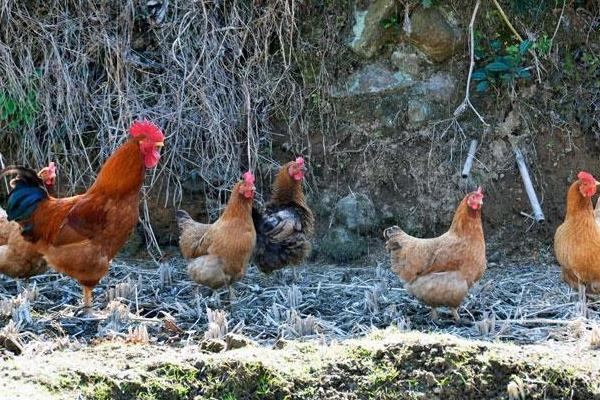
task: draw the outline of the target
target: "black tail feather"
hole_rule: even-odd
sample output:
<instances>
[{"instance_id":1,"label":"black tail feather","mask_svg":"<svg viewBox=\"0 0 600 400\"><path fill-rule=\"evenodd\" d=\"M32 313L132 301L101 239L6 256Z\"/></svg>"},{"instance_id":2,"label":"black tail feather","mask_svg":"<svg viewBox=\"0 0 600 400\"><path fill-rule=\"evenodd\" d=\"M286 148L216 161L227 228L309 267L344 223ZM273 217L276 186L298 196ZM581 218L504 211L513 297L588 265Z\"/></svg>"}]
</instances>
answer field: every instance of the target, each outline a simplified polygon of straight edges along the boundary
<instances>
[{"instance_id":1,"label":"black tail feather","mask_svg":"<svg viewBox=\"0 0 600 400\"><path fill-rule=\"evenodd\" d=\"M39 187L46 190L43 180L40 178L35 170L26 167L20 166L9 166L0 171L0 178L4 177L8 175L16 175L16 177L11 180L10 183L11 188L14 188L18 183L22 183L26 186Z\"/></svg>"},{"instance_id":2,"label":"black tail feather","mask_svg":"<svg viewBox=\"0 0 600 400\"><path fill-rule=\"evenodd\" d=\"M189 220L193 220L189 213L184 210L178 209L175 214L179 229L182 229L182 225Z\"/></svg>"}]
</instances>

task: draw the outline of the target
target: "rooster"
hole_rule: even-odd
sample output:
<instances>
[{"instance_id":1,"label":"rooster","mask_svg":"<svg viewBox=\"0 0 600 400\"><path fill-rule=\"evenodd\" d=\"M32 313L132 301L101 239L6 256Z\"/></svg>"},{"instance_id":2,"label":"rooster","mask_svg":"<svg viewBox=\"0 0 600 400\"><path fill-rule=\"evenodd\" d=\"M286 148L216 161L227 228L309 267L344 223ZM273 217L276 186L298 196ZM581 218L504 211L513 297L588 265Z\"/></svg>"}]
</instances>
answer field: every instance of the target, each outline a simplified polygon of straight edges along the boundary
<instances>
[{"instance_id":1,"label":"rooster","mask_svg":"<svg viewBox=\"0 0 600 400\"><path fill-rule=\"evenodd\" d=\"M33 249L41 253L53 268L76 279L83 287L83 310L92 315L92 289L108 271L110 262L126 241L138 221L140 192L144 179L146 169L156 167L160 157L160 149L163 145L164 135L156 125L146 121L136 121L130 128L131 138L117 149L107 160L99 172L94 184L83 194L65 198L56 198L49 195L42 180L30 170L22 167L14 167L3 170L0 175L17 175L11 182L12 189L9 193L7 211L9 220L18 222L21 226L21 235L33 245Z\"/></svg>"},{"instance_id":2,"label":"rooster","mask_svg":"<svg viewBox=\"0 0 600 400\"><path fill-rule=\"evenodd\" d=\"M21 230L19 224L13 221L9 221L7 213L0 207L0 273L16 279L28 279L33 276L43 273L47 270L47 263L41 254L33 249L33 244L25 240L20 233ZM53 188L56 175L56 168L54 162L50 162L48 166L43 168L37 173L38 177L42 180L47 190L51 192Z\"/></svg>"},{"instance_id":3,"label":"rooster","mask_svg":"<svg viewBox=\"0 0 600 400\"><path fill-rule=\"evenodd\" d=\"M477 191L469 193L461 202L456 211L451 225L448 231L439 237L427 239L414 238L395 226L388 228L384 231L384 238L387 239L386 247L391 253L392 270L403 280L408 291L432 308L432 319L437 320L437 307L446 306L450 308L455 319L459 320L458 308L467 294L470 287L481 278L486 268L485 244L481 216L481 209L483 202L483 194L480 187Z\"/></svg>"},{"instance_id":4,"label":"rooster","mask_svg":"<svg viewBox=\"0 0 600 400\"><path fill-rule=\"evenodd\" d=\"M250 172L246 172L241 180L234 186L225 209L217 221L211 224L205 224L194 221L186 211L178 209L176 216L180 232L179 244L183 256L188 262L188 273L191 279L196 282L214 289L225 286L229 289L230 299L234 298L230 285L243 277L256 243L256 234L251 215L253 199L255 194L254 175Z\"/></svg>"},{"instance_id":5,"label":"rooster","mask_svg":"<svg viewBox=\"0 0 600 400\"><path fill-rule=\"evenodd\" d=\"M564 222L557 228L554 239L554 248L557 259L562 268L562 279L573 288L592 293L600 293L600 226L595 218L591 198L595 194L600 183L589 173L583 171L578 174L578 178L570 187L567 194L566 205L567 209Z\"/></svg>"},{"instance_id":6,"label":"rooster","mask_svg":"<svg viewBox=\"0 0 600 400\"><path fill-rule=\"evenodd\" d=\"M301 156L281 167L273 183L271 199L266 205L264 213L253 207L252 214L257 235L257 243L254 255L254 261L262 272L269 273L289 265L295 265L301 263L309 254L311 250L310 240L314 233L314 215L306 203L302 187L305 169L305 162Z\"/></svg>"}]
</instances>

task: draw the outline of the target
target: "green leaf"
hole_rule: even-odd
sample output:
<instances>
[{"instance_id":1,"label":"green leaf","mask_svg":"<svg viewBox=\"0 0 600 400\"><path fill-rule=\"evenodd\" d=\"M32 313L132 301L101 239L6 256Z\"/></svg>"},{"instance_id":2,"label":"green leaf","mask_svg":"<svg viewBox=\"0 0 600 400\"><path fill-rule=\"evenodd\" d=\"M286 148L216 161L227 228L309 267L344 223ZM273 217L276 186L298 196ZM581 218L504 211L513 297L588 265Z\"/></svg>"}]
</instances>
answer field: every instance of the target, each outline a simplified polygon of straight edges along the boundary
<instances>
[{"instance_id":1,"label":"green leaf","mask_svg":"<svg viewBox=\"0 0 600 400\"><path fill-rule=\"evenodd\" d=\"M484 92L488 90L489 86L489 82L486 80L481 80L476 86L476 91L479 92Z\"/></svg>"},{"instance_id":2,"label":"green leaf","mask_svg":"<svg viewBox=\"0 0 600 400\"><path fill-rule=\"evenodd\" d=\"M499 58L497 61L500 61L507 65L508 67L513 68L521 64L521 57L518 54L514 55L510 55Z\"/></svg>"},{"instance_id":3,"label":"green leaf","mask_svg":"<svg viewBox=\"0 0 600 400\"><path fill-rule=\"evenodd\" d=\"M485 53L484 49L478 46L478 47L475 48L474 53L476 59L482 59L485 57Z\"/></svg>"},{"instance_id":4,"label":"green leaf","mask_svg":"<svg viewBox=\"0 0 600 400\"><path fill-rule=\"evenodd\" d=\"M517 73L518 77L526 79L528 79L531 77L531 73L528 68L522 68L517 71Z\"/></svg>"},{"instance_id":5,"label":"green leaf","mask_svg":"<svg viewBox=\"0 0 600 400\"><path fill-rule=\"evenodd\" d=\"M487 74L485 70L481 69L479 70L477 70L472 73L472 79L476 81L479 81L484 80L487 78Z\"/></svg>"},{"instance_id":6,"label":"green leaf","mask_svg":"<svg viewBox=\"0 0 600 400\"><path fill-rule=\"evenodd\" d=\"M518 53L519 51L518 47L515 45L511 45L506 48L506 53L510 55L514 55Z\"/></svg>"},{"instance_id":7,"label":"green leaf","mask_svg":"<svg viewBox=\"0 0 600 400\"><path fill-rule=\"evenodd\" d=\"M421 3L424 8L428 8L432 6L433 4L433 0L422 0Z\"/></svg>"},{"instance_id":8,"label":"green leaf","mask_svg":"<svg viewBox=\"0 0 600 400\"><path fill-rule=\"evenodd\" d=\"M8 114L10 115L14 113L15 112L17 107L15 102L12 100L8 100L4 103L4 107L7 113Z\"/></svg>"},{"instance_id":9,"label":"green leaf","mask_svg":"<svg viewBox=\"0 0 600 400\"><path fill-rule=\"evenodd\" d=\"M508 84L513 82L514 80L514 78L512 73L505 73L507 74L502 74L500 77L500 79L504 82Z\"/></svg>"},{"instance_id":10,"label":"green leaf","mask_svg":"<svg viewBox=\"0 0 600 400\"><path fill-rule=\"evenodd\" d=\"M497 72L505 72L509 70L510 68L505 62L501 61L495 61L485 66L486 71Z\"/></svg>"},{"instance_id":11,"label":"green leaf","mask_svg":"<svg viewBox=\"0 0 600 400\"><path fill-rule=\"evenodd\" d=\"M496 39L490 42L490 46L494 51L498 51L500 50L502 46L502 42L500 40Z\"/></svg>"},{"instance_id":12,"label":"green leaf","mask_svg":"<svg viewBox=\"0 0 600 400\"><path fill-rule=\"evenodd\" d=\"M528 52L532 45L532 42L529 40L525 40L521 42L519 46L519 52L522 56L523 55Z\"/></svg>"},{"instance_id":13,"label":"green leaf","mask_svg":"<svg viewBox=\"0 0 600 400\"><path fill-rule=\"evenodd\" d=\"M31 114L27 113L22 115L23 122L27 125L29 125L33 122L34 116Z\"/></svg>"}]
</instances>

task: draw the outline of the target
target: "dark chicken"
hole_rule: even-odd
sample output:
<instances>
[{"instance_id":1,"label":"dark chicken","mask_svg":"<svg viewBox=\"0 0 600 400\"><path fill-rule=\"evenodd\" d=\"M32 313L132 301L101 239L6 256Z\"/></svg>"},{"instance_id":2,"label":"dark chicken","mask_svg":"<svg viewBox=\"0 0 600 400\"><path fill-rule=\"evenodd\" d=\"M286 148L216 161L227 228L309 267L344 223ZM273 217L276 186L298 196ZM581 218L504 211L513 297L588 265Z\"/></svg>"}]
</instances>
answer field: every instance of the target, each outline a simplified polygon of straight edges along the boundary
<instances>
[{"instance_id":1,"label":"dark chicken","mask_svg":"<svg viewBox=\"0 0 600 400\"><path fill-rule=\"evenodd\" d=\"M264 212L260 212L256 207L251 211L257 235L257 242L254 256L254 260L260 270L267 273L277 270L289 265L295 265L304 261L311 251L310 241L314 234L314 216L307 204L303 192L302 183L304 179L305 163L303 157L298 157L295 161L291 161L283 166L277 175L274 182L270 201L266 204Z\"/></svg>"}]
</instances>

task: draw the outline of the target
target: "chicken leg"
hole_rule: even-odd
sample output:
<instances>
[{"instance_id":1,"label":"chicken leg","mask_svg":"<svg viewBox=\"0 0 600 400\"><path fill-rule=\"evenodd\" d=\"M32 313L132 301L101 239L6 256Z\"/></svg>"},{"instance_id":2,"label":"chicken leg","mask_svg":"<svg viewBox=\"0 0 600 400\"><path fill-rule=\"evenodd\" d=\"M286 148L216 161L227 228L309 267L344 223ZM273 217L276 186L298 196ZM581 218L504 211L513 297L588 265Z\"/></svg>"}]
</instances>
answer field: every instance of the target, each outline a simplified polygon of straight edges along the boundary
<instances>
[{"instance_id":1,"label":"chicken leg","mask_svg":"<svg viewBox=\"0 0 600 400\"><path fill-rule=\"evenodd\" d=\"M460 316L457 308L451 307L453 308L450 308L452 314L456 322L460 321Z\"/></svg>"},{"instance_id":2,"label":"chicken leg","mask_svg":"<svg viewBox=\"0 0 600 400\"><path fill-rule=\"evenodd\" d=\"M83 286L83 307L86 309L91 309L92 307L93 295L92 293L93 287Z\"/></svg>"}]
</instances>

